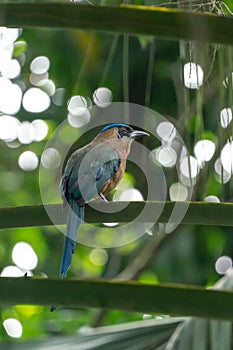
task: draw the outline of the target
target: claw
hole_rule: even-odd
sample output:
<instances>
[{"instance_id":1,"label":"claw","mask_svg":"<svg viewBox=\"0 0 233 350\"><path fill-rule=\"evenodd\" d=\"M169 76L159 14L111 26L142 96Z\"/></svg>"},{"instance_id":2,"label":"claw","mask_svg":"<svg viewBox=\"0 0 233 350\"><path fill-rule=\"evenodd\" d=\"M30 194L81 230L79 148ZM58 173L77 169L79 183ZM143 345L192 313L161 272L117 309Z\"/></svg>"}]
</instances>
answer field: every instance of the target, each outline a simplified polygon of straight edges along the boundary
<instances>
[{"instance_id":1,"label":"claw","mask_svg":"<svg viewBox=\"0 0 233 350\"><path fill-rule=\"evenodd\" d=\"M100 191L99 195L102 200L106 202L108 202L108 201L102 193Z\"/></svg>"}]
</instances>

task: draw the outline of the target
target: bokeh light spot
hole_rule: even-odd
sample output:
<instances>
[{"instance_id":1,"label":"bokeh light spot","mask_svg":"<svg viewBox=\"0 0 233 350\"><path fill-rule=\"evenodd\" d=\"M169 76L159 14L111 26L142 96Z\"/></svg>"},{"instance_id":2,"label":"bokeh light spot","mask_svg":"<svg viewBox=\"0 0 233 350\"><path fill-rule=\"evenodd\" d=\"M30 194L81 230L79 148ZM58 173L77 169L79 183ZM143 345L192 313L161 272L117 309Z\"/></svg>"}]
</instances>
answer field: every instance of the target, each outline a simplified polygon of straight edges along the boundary
<instances>
[{"instance_id":1,"label":"bokeh light spot","mask_svg":"<svg viewBox=\"0 0 233 350\"><path fill-rule=\"evenodd\" d=\"M169 193L171 201L185 201L187 199L188 195L188 190L185 186L180 183L175 183L173 184L172 184L169 190Z\"/></svg>"},{"instance_id":2,"label":"bokeh light spot","mask_svg":"<svg viewBox=\"0 0 233 350\"><path fill-rule=\"evenodd\" d=\"M32 121L32 126L33 126L35 133L35 135L34 140L38 142L43 140L48 134L49 129L47 123L43 120L39 119Z\"/></svg>"},{"instance_id":3,"label":"bokeh light spot","mask_svg":"<svg viewBox=\"0 0 233 350\"><path fill-rule=\"evenodd\" d=\"M49 97L47 93L38 88L29 88L25 93L23 97L23 106L26 111L33 113L39 113L44 111L49 108L51 102Z\"/></svg>"},{"instance_id":4,"label":"bokeh light spot","mask_svg":"<svg viewBox=\"0 0 233 350\"><path fill-rule=\"evenodd\" d=\"M89 123L91 118L91 115L89 111L87 110L86 110L80 115L74 115L70 113L68 113L68 121L71 126L75 128L79 128Z\"/></svg>"},{"instance_id":5,"label":"bokeh light spot","mask_svg":"<svg viewBox=\"0 0 233 350\"><path fill-rule=\"evenodd\" d=\"M97 266L101 266L105 265L108 259L108 255L105 249L100 248L96 248L92 250L89 256L90 261L95 265Z\"/></svg>"},{"instance_id":6,"label":"bokeh light spot","mask_svg":"<svg viewBox=\"0 0 233 350\"><path fill-rule=\"evenodd\" d=\"M8 47L16 41L20 34L21 30L18 28L11 28L1 27L0 30L0 49Z\"/></svg>"},{"instance_id":7,"label":"bokeh light spot","mask_svg":"<svg viewBox=\"0 0 233 350\"><path fill-rule=\"evenodd\" d=\"M116 190L113 196L113 201L119 201L120 199L121 194L126 190L128 189L132 189L133 187L132 183L127 179L123 178L118 185L117 184Z\"/></svg>"},{"instance_id":8,"label":"bokeh light spot","mask_svg":"<svg viewBox=\"0 0 233 350\"><path fill-rule=\"evenodd\" d=\"M118 225L120 223L116 222L111 222L113 223L103 223L104 226L110 227L114 227Z\"/></svg>"},{"instance_id":9,"label":"bokeh light spot","mask_svg":"<svg viewBox=\"0 0 233 350\"><path fill-rule=\"evenodd\" d=\"M49 70L50 66L50 62L48 58L49 57L43 56L38 56L31 62L30 67L31 72L35 73L36 74L43 74L47 72Z\"/></svg>"},{"instance_id":10,"label":"bokeh light spot","mask_svg":"<svg viewBox=\"0 0 233 350\"><path fill-rule=\"evenodd\" d=\"M195 157L191 156L187 156L183 158L180 164L180 168L181 172L182 175L187 178L195 178L197 175L199 170L198 167L198 163Z\"/></svg>"},{"instance_id":11,"label":"bokeh light spot","mask_svg":"<svg viewBox=\"0 0 233 350\"><path fill-rule=\"evenodd\" d=\"M41 158L41 162L44 168L50 169L54 169L58 167L60 165L61 161L61 157L59 153L56 149L52 148L47 148L43 153Z\"/></svg>"},{"instance_id":12,"label":"bokeh light spot","mask_svg":"<svg viewBox=\"0 0 233 350\"><path fill-rule=\"evenodd\" d=\"M55 92L56 88L54 82L50 79L43 79L39 81L37 85L42 90L48 94L50 96L52 96Z\"/></svg>"},{"instance_id":13,"label":"bokeh light spot","mask_svg":"<svg viewBox=\"0 0 233 350\"><path fill-rule=\"evenodd\" d=\"M112 94L111 90L105 87L101 87L97 89L96 89L93 94L93 100L95 104L99 107L107 107L111 104L112 100Z\"/></svg>"},{"instance_id":14,"label":"bokeh light spot","mask_svg":"<svg viewBox=\"0 0 233 350\"><path fill-rule=\"evenodd\" d=\"M143 201L144 199L141 193L138 189L132 188L128 189L127 189L122 192L119 197L119 201Z\"/></svg>"},{"instance_id":15,"label":"bokeh light spot","mask_svg":"<svg viewBox=\"0 0 233 350\"><path fill-rule=\"evenodd\" d=\"M194 153L198 161L198 163L207 162L211 160L214 154L215 150L215 145L213 141L207 140L201 140L197 142L194 147Z\"/></svg>"},{"instance_id":16,"label":"bokeh light spot","mask_svg":"<svg viewBox=\"0 0 233 350\"><path fill-rule=\"evenodd\" d=\"M163 122L159 124L156 130L157 133L160 138L163 142L172 142L176 135L176 129L174 125L172 123L168 122Z\"/></svg>"},{"instance_id":17,"label":"bokeh light spot","mask_svg":"<svg viewBox=\"0 0 233 350\"><path fill-rule=\"evenodd\" d=\"M11 79L13 79L19 76L21 72L21 67L19 63L16 59L13 59L9 61L9 62L1 71L2 76Z\"/></svg>"},{"instance_id":18,"label":"bokeh light spot","mask_svg":"<svg viewBox=\"0 0 233 350\"><path fill-rule=\"evenodd\" d=\"M223 128L227 128L230 123L232 119L232 110L229 108L225 108L220 111L220 121L221 125Z\"/></svg>"},{"instance_id":19,"label":"bokeh light spot","mask_svg":"<svg viewBox=\"0 0 233 350\"><path fill-rule=\"evenodd\" d=\"M220 274L225 274L231 270L232 266L232 259L228 256L220 256L217 260L215 264L215 268L217 273Z\"/></svg>"},{"instance_id":20,"label":"bokeh light spot","mask_svg":"<svg viewBox=\"0 0 233 350\"><path fill-rule=\"evenodd\" d=\"M62 106L64 102L66 90L63 88L57 88L53 96L52 97L52 101L55 105L60 106Z\"/></svg>"},{"instance_id":21,"label":"bokeh light spot","mask_svg":"<svg viewBox=\"0 0 233 350\"><path fill-rule=\"evenodd\" d=\"M230 181L231 177L231 174L229 173L223 168L220 158L217 158L214 165L215 173L216 180L220 183L222 183L224 184Z\"/></svg>"},{"instance_id":22,"label":"bokeh light spot","mask_svg":"<svg viewBox=\"0 0 233 350\"><path fill-rule=\"evenodd\" d=\"M1 74L4 76L2 73L2 71L8 67L11 60L12 55L10 51L11 50L0 50L0 66ZM6 78L8 78L7 76Z\"/></svg>"},{"instance_id":23,"label":"bokeh light spot","mask_svg":"<svg viewBox=\"0 0 233 350\"><path fill-rule=\"evenodd\" d=\"M17 138L18 130L20 123L18 119L14 117L6 115L2 115L4 116L0 116L0 139L6 141L4 142L9 142L13 141Z\"/></svg>"},{"instance_id":24,"label":"bokeh light spot","mask_svg":"<svg viewBox=\"0 0 233 350\"><path fill-rule=\"evenodd\" d=\"M190 89L197 89L203 84L203 80L204 74L202 69L198 64L191 62L190 62L184 65L184 86Z\"/></svg>"},{"instance_id":25,"label":"bokeh light spot","mask_svg":"<svg viewBox=\"0 0 233 350\"><path fill-rule=\"evenodd\" d=\"M18 140L23 144L29 144L34 141L35 137L35 130L31 123L27 121L23 121L25 122L21 123L18 129Z\"/></svg>"},{"instance_id":26,"label":"bokeh light spot","mask_svg":"<svg viewBox=\"0 0 233 350\"><path fill-rule=\"evenodd\" d=\"M157 163L158 163L164 167L170 168L175 166L177 160L177 156L176 151L172 148L168 146L161 146L151 152L153 161L154 161Z\"/></svg>"},{"instance_id":27,"label":"bokeh light spot","mask_svg":"<svg viewBox=\"0 0 233 350\"><path fill-rule=\"evenodd\" d=\"M19 167L25 171L32 171L36 169L38 165L39 161L37 156L34 152L30 151L26 151L22 153L21 154L18 159L18 163Z\"/></svg>"},{"instance_id":28,"label":"bokeh light spot","mask_svg":"<svg viewBox=\"0 0 233 350\"><path fill-rule=\"evenodd\" d=\"M4 267L1 273L1 277L19 277L23 276L25 272L21 270L21 269L16 266L8 266Z\"/></svg>"},{"instance_id":29,"label":"bokeh light spot","mask_svg":"<svg viewBox=\"0 0 233 350\"><path fill-rule=\"evenodd\" d=\"M27 270L34 270L38 263L38 258L35 252L31 246L31 245L25 242L17 242L12 251L12 259L17 266L22 269Z\"/></svg>"},{"instance_id":30,"label":"bokeh light spot","mask_svg":"<svg viewBox=\"0 0 233 350\"><path fill-rule=\"evenodd\" d=\"M13 115L17 113L20 110L22 98L22 91L20 87L16 84L12 84L10 80L6 78L2 77L0 77L0 97L1 95L0 104L0 111L3 113Z\"/></svg>"},{"instance_id":31,"label":"bokeh light spot","mask_svg":"<svg viewBox=\"0 0 233 350\"><path fill-rule=\"evenodd\" d=\"M220 203L220 201L218 197L213 195L210 195L204 198L205 203L206 202L211 202Z\"/></svg>"},{"instance_id":32,"label":"bokeh light spot","mask_svg":"<svg viewBox=\"0 0 233 350\"><path fill-rule=\"evenodd\" d=\"M5 328L6 332L10 337L15 338L19 338L21 337L23 332L23 328L20 322L16 319L12 318L9 318L3 321L3 327Z\"/></svg>"},{"instance_id":33,"label":"bokeh light spot","mask_svg":"<svg viewBox=\"0 0 233 350\"><path fill-rule=\"evenodd\" d=\"M79 116L85 113L88 108L88 102L86 98L82 96L78 95L74 95L76 96L72 96L68 102L68 106L67 108L69 113L73 115L74 116Z\"/></svg>"},{"instance_id":34,"label":"bokeh light spot","mask_svg":"<svg viewBox=\"0 0 233 350\"><path fill-rule=\"evenodd\" d=\"M29 79L31 84L35 86L38 86L41 81L44 80L48 79L49 76L47 72L43 74L39 74L31 73Z\"/></svg>"},{"instance_id":35,"label":"bokeh light spot","mask_svg":"<svg viewBox=\"0 0 233 350\"><path fill-rule=\"evenodd\" d=\"M233 170L233 141L231 141L226 143L221 152L220 159L221 159L221 163L224 169L230 174L232 174Z\"/></svg>"}]
</instances>

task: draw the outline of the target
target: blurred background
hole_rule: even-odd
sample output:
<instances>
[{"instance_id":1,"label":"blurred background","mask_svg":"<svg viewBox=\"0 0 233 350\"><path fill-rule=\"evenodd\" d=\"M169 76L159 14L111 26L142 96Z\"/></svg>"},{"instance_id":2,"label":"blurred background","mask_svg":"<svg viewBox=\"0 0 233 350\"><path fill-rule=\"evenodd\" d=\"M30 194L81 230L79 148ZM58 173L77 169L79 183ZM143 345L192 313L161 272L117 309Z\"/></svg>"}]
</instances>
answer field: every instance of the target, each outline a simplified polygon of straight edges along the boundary
<instances>
[{"instance_id":1,"label":"blurred background","mask_svg":"<svg viewBox=\"0 0 233 350\"><path fill-rule=\"evenodd\" d=\"M190 184L194 185L192 200L222 202L231 202L233 197L232 174L233 169L232 112L233 92L232 88L233 52L231 47L193 42L163 40L159 38L67 30L29 29L0 27L0 207L41 204L41 198L38 175L40 167L46 169L59 167L64 161L54 147L44 148L58 126L66 120L78 138L90 121L90 112L93 105L104 107L119 101L135 103L148 107L164 116L168 122L157 128L158 139L154 138L146 141L156 166L161 167L166 176L167 186L166 200L187 200ZM79 244L68 277L100 277L113 278L120 275L129 278L151 283L168 282L211 286L232 267L233 246L232 229L225 227L181 225L169 234L165 234L163 223L158 223L151 231L132 243L116 248L94 248ZM2 339L29 339L60 334L74 334L82 327L105 325L164 316L136 314L117 311L59 309L54 313L50 313L49 307L17 305L13 307L0 307L0 333ZM56 277L58 273L64 236L55 226L1 230L0 253L0 276L21 276L25 274L44 277ZM122 182L109 198L113 200L146 200L146 188L145 179L133 165L129 164ZM213 12L220 15L231 15L232 7L230 2L172 1L161 6L182 7L194 10ZM187 179L187 164L180 168L184 181L177 181L176 156L175 148L169 140L174 126L182 136L190 155L189 160L191 178ZM80 142L84 144L96 135L96 130L91 130ZM161 5L159 1L135 1L136 4ZM103 228L104 224L99 226L99 240L105 239ZM50 203L59 203L58 191ZM63 134L64 140L69 144L69 134ZM97 5L101 3L96 0L87 3ZM135 260L140 261L140 266L136 268Z\"/></svg>"}]
</instances>

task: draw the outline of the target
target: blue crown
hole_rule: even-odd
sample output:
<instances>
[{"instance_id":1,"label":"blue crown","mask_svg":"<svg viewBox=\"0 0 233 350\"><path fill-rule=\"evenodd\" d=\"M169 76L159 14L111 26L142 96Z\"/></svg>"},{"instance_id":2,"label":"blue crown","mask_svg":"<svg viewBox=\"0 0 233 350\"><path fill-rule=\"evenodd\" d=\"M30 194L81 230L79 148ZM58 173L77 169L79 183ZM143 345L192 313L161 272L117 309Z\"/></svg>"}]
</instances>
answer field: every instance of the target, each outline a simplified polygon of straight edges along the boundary
<instances>
[{"instance_id":1,"label":"blue crown","mask_svg":"<svg viewBox=\"0 0 233 350\"><path fill-rule=\"evenodd\" d=\"M113 123L111 124L110 124L104 127L101 131L105 131L112 128L117 127L127 127L128 129L129 125L125 124L117 123Z\"/></svg>"}]
</instances>

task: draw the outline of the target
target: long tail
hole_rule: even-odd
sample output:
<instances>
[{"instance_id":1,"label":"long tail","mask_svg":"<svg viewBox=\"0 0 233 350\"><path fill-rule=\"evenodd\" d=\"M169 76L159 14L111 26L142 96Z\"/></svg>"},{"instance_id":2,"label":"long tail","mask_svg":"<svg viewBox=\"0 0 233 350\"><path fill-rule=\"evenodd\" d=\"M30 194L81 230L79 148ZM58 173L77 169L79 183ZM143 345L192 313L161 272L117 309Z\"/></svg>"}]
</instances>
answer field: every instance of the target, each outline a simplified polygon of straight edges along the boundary
<instances>
[{"instance_id":1,"label":"long tail","mask_svg":"<svg viewBox=\"0 0 233 350\"><path fill-rule=\"evenodd\" d=\"M84 223L84 206L79 206L76 202L72 200L68 211L66 226L66 230L63 248L62 258L61 262L60 271L60 276L61 278L65 278L68 270L71 263L72 258L72 254L74 253L76 245L76 241L77 233L79 225Z\"/></svg>"},{"instance_id":2,"label":"long tail","mask_svg":"<svg viewBox=\"0 0 233 350\"><path fill-rule=\"evenodd\" d=\"M77 233L79 225L84 223L84 204L83 206L79 206L73 199L69 204L69 208L67 216L66 227L66 231L65 235L63 248L62 257L60 268L60 273L59 275L62 279L66 277L67 272L71 264L72 258L72 254L74 253L76 245L76 241ZM52 304L51 308L51 312L55 310L57 306Z\"/></svg>"}]
</instances>

